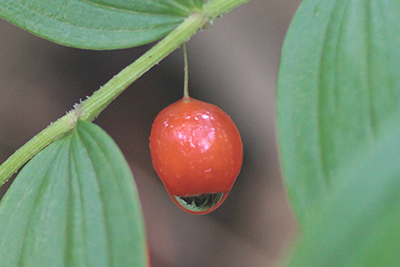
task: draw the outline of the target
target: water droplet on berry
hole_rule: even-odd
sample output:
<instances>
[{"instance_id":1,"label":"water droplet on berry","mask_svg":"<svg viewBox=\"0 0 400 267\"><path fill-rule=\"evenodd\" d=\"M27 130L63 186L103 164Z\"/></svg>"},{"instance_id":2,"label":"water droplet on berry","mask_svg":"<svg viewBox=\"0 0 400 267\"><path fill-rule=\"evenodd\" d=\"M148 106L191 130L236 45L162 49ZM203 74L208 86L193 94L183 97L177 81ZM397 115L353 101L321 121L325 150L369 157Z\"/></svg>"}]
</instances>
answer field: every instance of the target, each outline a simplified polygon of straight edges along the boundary
<instances>
[{"instance_id":1,"label":"water droplet on berry","mask_svg":"<svg viewBox=\"0 0 400 267\"><path fill-rule=\"evenodd\" d=\"M227 197L228 193L212 193L210 194L203 194L185 197L173 196L173 199L177 205L187 212L194 214L205 214L210 212L214 210L222 204L226 197Z\"/></svg>"}]
</instances>

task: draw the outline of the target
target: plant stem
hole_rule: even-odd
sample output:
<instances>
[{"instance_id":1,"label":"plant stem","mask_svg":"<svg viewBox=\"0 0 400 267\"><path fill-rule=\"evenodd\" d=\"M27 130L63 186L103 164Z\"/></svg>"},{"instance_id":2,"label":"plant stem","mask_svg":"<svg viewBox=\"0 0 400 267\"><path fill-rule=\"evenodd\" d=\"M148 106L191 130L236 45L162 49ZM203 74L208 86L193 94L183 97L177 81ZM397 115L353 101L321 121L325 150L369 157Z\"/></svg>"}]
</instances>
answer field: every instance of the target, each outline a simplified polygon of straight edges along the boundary
<instances>
[{"instance_id":1,"label":"plant stem","mask_svg":"<svg viewBox=\"0 0 400 267\"><path fill-rule=\"evenodd\" d=\"M138 59L115 76L100 89L93 94L90 98L83 102L79 118L85 120L91 121L96 117L120 94L131 84L151 68L179 47L208 23L209 19L208 17L200 13L195 13L190 16L179 26L162 40Z\"/></svg>"},{"instance_id":2,"label":"plant stem","mask_svg":"<svg viewBox=\"0 0 400 267\"><path fill-rule=\"evenodd\" d=\"M4 184L12 175L18 171L18 169L37 153L53 141L59 138L63 135L67 133L74 128L77 120L77 113L75 108L74 110L68 113L47 127L38 134L36 135L10 156L0 167L0 186Z\"/></svg>"},{"instance_id":3,"label":"plant stem","mask_svg":"<svg viewBox=\"0 0 400 267\"><path fill-rule=\"evenodd\" d=\"M179 26L133 63L125 68L91 96L80 104L75 106L73 110L62 117L35 136L12 155L0 166L0 185L4 184L11 176L31 158L37 153L52 142L70 131L74 128L78 118L87 121L91 121L95 118L119 95L131 84L151 68L179 47L200 30L212 22L223 14L249 1L250 0L211 0L204 4L203 10L192 14Z\"/></svg>"},{"instance_id":4,"label":"plant stem","mask_svg":"<svg viewBox=\"0 0 400 267\"><path fill-rule=\"evenodd\" d=\"M208 15L212 20L210 21L212 21L224 14L229 12L235 8L246 3L250 1L251 0L212 0L203 5L203 13Z\"/></svg>"},{"instance_id":5,"label":"plant stem","mask_svg":"<svg viewBox=\"0 0 400 267\"><path fill-rule=\"evenodd\" d=\"M189 86L188 82L189 78L188 65L188 59L187 54L186 43L183 43L184 62L184 97L188 98L189 96Z\"/></svg>"}]
</instances>

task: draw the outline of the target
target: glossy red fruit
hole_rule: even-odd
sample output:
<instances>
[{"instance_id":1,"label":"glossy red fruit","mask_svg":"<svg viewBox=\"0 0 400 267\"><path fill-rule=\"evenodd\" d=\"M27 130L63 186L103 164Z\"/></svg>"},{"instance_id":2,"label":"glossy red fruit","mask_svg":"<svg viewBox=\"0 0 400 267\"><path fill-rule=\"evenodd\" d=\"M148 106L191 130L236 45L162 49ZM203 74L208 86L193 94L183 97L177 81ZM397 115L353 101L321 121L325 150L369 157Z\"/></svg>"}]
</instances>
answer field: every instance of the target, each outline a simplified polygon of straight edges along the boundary
<instances>
[{"instance_id":1,"label":"glossy red fruit","mask_svg":"<svg viewBox=\"0 0 400 267\"><path fill-rule=\"evenodd\" d=\"M153 123L150 139L150 146L153 164L155 169L175 203L186 211L195 214L204 214L216 209L224 201L232 187L240 171L242 165L243 149L240 135L235 125L228 115L216 106L189 97L185 97L160 112Z\"/></svg>"}]
</instances>

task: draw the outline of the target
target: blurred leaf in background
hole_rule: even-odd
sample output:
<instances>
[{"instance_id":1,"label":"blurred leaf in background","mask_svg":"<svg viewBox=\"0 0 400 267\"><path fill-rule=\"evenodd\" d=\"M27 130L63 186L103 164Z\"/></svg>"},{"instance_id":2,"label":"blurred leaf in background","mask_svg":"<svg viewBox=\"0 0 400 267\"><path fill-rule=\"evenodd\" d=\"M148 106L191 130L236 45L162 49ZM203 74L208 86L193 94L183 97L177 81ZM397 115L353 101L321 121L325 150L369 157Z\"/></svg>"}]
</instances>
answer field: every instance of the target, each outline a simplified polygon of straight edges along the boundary
<instances>
[{"instance_id":1,"label":"blurred leaf in background","mask_svg":"<svg viewBox=\"0 0 400 267\"><path fill-rule=\"evenodd\" d=\"M283 172L288 192L299 222L302 226L315 217L314 207L321 197L329 192L335 171L349 160L360 149L374 143L381 133L381 122L398 106L400 89L400 22L400 2L396 0L381 1L377 0L309 0L303 2L295 16L286 38L283 50L279 77L277 102L278 133Z\"/></svg>"},{"instance_id":2,"label":"blurred leaf in background","mask_svg":"<svg viewBox=\"0 0 400 267\"><path fill-rule=\"evenodd\" d=\"M400 164L400 113L398 110L391 119L382 126L382 134L373 146L358 153L356 157L343 166L335 176L335 185L331 195L326 198L317 208L315 220L309 221L305 224L303 237L290 265L294 267L333 266L352 267L356 266L371 267L381 266L390 267L400 266Z\"/></svg>"}]
</instances>

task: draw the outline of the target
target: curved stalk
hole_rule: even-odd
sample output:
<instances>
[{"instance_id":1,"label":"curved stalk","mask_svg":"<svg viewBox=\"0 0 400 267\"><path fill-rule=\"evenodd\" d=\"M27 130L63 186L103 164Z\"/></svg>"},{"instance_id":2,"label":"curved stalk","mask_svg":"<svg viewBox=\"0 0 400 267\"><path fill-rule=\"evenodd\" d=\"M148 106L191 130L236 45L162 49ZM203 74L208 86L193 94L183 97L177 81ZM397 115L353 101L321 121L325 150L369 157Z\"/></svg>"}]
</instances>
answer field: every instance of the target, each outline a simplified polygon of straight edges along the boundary
<instances>
[{"instance_id":1,"label":"curved stalk","mask_svg":"<svg viewBox=\"0 0 400 267\"><path fill-rule=\"evenodd\" d=\"M185 98L188 98L189 96L189 77L188 62L188 58L187 54L186 43L183 43L183 47L184 61L184 92L183 94Z\"/></svg>"}]
</instances>

